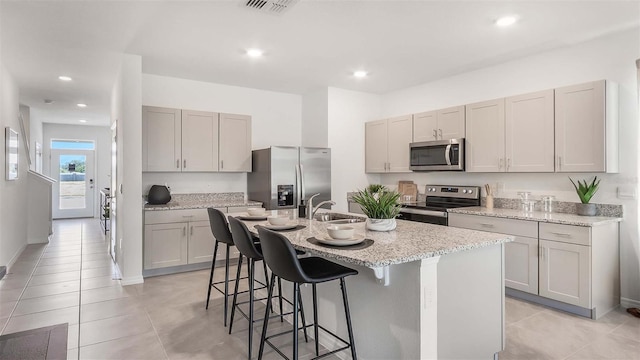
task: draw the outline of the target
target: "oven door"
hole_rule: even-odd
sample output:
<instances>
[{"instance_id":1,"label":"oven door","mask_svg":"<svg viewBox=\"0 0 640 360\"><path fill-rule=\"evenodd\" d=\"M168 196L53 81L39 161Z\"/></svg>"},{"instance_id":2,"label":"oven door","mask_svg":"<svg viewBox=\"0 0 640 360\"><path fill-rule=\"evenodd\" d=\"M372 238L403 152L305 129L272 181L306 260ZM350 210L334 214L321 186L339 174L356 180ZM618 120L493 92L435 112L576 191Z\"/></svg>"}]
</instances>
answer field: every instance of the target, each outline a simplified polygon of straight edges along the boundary
<instances>
[{"instance_id":1,"label":"oven door","mask_svg":"<svg viewBox=\"0 0 640 360\"><path fill-rule=\"evenodd\" d=\"M450 140L433 141L413 143L410 144L410 169L416 171L460 171L464 170L464 139L452 139Z\"/></svg>"},{"instance_id":2,"label":"oven door","mask_svg":"<svg viewBox=\"0 0 640 360\"><path fill-rule=\"evenodd\" d=\"M426 223L441 225L447 226L448 222L447 211L436 211L419 209L411 208L403 208L400 212L398 218L404 220Z\"/></svg>"}]
</instances>

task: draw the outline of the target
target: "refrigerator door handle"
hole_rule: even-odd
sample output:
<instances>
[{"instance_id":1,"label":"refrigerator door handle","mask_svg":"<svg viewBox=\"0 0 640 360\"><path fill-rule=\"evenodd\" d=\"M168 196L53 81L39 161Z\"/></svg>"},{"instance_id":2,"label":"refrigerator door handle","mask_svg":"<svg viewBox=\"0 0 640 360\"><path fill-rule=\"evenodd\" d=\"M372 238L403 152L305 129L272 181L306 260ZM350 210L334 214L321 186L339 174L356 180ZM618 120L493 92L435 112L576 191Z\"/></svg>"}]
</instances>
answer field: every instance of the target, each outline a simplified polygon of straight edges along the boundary
<instances>
[{"instance_id":1,"label":"refrigerator door handle","mask_svg":"<svg viewBox=\"0 0 640 360\"><path fill-rule=\"evenodd\" d=\"M300 186L301 200L306 198L305 184L304 179L304 172L303 165L301 164L299 164L300 178Z\"/></svg>"},{"instance_id":2,"label":"refrigerator door handle","mask_svg":"<svg viewBox=\"0 0 640 360\"><path fill-rule=\"evenodd\" d=\"M301 195L300 176L301 176L299 166L297 163L295 166L295 189L296 199L293 200L297 201L297 203L293 205L297 206L300 202L302 198L301 199Z\"/></svg>"}]
</instances>

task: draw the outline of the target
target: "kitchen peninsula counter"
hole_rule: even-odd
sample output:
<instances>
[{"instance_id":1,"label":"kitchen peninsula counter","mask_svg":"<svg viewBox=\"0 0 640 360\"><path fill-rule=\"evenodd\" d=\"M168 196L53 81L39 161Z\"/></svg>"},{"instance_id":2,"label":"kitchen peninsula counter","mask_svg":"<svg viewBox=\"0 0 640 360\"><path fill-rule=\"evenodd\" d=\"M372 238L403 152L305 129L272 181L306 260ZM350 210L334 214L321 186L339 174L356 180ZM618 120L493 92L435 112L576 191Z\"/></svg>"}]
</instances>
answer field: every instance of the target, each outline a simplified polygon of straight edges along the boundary
<instances>
[{"instance_id":1,"label":"kitchen peninsula counter","mask_svg":"<svg viewBox=\"0 0 640 360\"><path fill-rule=\"evenodd\" d=\"M308 255L323 257L357 270L359 275L347 277L346 281L357 352L360 359L426 359L445 358L494 359L494 355L504 349L504 243L512 241L512 236L399 220L396 230L387 232L368 231L364 222L348 224L355 228L355 232L374 242L371 246L358 250L347 247L328 247L311 243L306 239L324 237L329 223L303 219L295 219L298 225L304 225L304 229L278 231L298 249L306 251ZM320 324L346 338L342 300L338 284L331 283L318 285L318 308ZM329 350L342 346L321 332L319 342ZM243 220L251 232L257 232L256 227L268 222ZM304 303L311 304L311 289L303 286L301 291ZM293 288L285 281L283 293L290 298ZM314 317L310 306L305 306L307 320ZM261 271L255 274L261 279Z\"/></svg>"},{"instance_id":2,"label":"kitchen peninsula counter","mask_svg":"<svg viewBox=\"0 0 640 360\"><path fill-rule=\"evenodd\" d=\"M205 209L211 207L215 208L230 207L261 207L263 203L244 199L244 193L240 192L236 193L203 193L181 194L172 194L171 201L166 204L154 205L145 203L144 208L145 211L171 210L198 209Z\"/></svg>"},{"instance_id":3,"label":"kitchen peninsula counter","mask_svg":"<svg viewBox=\"0 0 640 360\"><path fill-rule=\"evenodd\" d=\"M593 216L581 216L576 214L562 213L548 213L539 211L527 212L520 210L500 208L487 209L486 207L465 207L447 210L450 213L474 215L522 220L524 220L569 225L588 227L623 221L621 217Z\"/></svg>"}]
</instances>

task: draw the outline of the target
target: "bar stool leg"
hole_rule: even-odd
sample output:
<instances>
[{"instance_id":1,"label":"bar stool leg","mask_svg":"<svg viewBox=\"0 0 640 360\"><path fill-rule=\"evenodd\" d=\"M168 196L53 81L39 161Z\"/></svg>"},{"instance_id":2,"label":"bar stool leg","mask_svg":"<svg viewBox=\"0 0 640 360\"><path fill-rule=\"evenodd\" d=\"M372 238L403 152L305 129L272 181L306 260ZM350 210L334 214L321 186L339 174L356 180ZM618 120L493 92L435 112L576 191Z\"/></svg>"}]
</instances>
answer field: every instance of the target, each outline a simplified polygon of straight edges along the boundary
<instances>
[{"instance_id":1,"label":"bar stool leg","mask_svg":"<svg viewBox=\"0 0 640 360\"><path fill-rule=\"evenodd\" d=\"M263 259L262 262L264 271L265 279L265 284L268 288L269 284L269 280L267 268L266 262Z\"/></svg>"},{"instance_id":2,"label":"bar stool leg","mask_svg":"<svg viewBox=\"0 0 640 360\"><path fill-rule=\"evenodd\" d=\"M239 284L241 275L242 260L243 256L241 255L240 254L238 261L236 278L234 286L234 292L232 304L231 314L229 328L229 334L231 334L234 320L234 316L237 302L237 296L239 288Z\"/></svg>"},{"instance_id":3,"label":"bar stool leg","mask_svg":"<svg viewBox=\"0 0 640 360\"><path fill-rule=\"evenodd\" d=\"M347 327L350 343L350 348L353 360L357 360L353 334L349 308L348 303L346 288L344 278L340 278L340 284L342 292L343 300L345 311L346 317Z\"/></svg>"},{"instance_id":4,"label":"bar stool leg","mask_svg":"<svg viewBox=\"0 0 640 360\"><path fill-rule=\"evenodd\" d=\"M281 280L279 276L277 280L278 282L278 291L279 303L280 317L282 323L284 321L283 312L283 308L282 291Z\"/></svg>"},{"instance_id":5,"label":"bar stool leg","mask_svg":"<svg viewBox=\"0 0 640 360\"><path fill-rule=\"evenodd\" d=\"M292 300L293 300L293 340L293 355L292 359L298 359L298 313L299 283L294 282L293 296Z\"/></svg>"},{"instance_id":6,"label":"bar stool leg","mask_svg":"<svg viewBox=\"0 0 640 360\"><path fill-rule=\"evenodd\" d=\"M268 324L269 314L273 293L273 289L275 284L275 280L276 276L272 273L269 287L265 313L261 338L259 350L258 359L261 360L264 351L264 347Z\"/></svg>"},{"instance_id":7,"label":"bar stool leg","mask_svg":"<svg viewBox=\"0 0 640 360\"><path fill-rule=\"evenodd\" d=\"M255 259L251 259L248 261L249 267L249 276L250 280L249 287L249 323L248 346L248 360L251 360L252 356L253 327L254 323L254 291L255 269ZM265 317L264 322L269 321Z\"/></svg>"},{"instance_id":8,"label":"bar stool leg","mask_svg":"<svg viewBox=\"0 0 640 360\"><path fill-rule=\"evenodd\" d=\"M209 303L210 299L211 290L213 286L213 278L216 260L216 256L218 248L218 242L217 240L215 241L213 258L212 262L210 276L206 305L205 309L208 310Z\"/></svg>"},{"instance_id":9,"label":"bar stool leg","mask_svg":"<svg viewBox=\"0 0 640 360\"><path fill-rule=\"evenodd\" d=\"M318 328L318 318L317 297L317 290L316 285L314 282L312 285L313 306L314 322L314 332L315 346L316 356L319 356L319 349Z\"/></svg>"},{"instance_id":10,"label":"bar stool leg","mask_svg":"<svg viewBox=\"0 0 640 360\"><path fill-rule=\"evenodd\" d=\"M298 295L300 312L303 328L304 338L305 336L305 342L308 342L308 336L307 332L305 316L302 298L301 292L302 291L298 290Z\"/></svg>"},{"instance_id":11,"label":"bar stool leg","mask_svg":"<svg viewBox=\"0 0 640 360\"><path fill-rule=\"evenodd\" d=\"M230 252L230 248L229 244L226 244L226 253L225 274L224 295L224 324L225 328L227 325L228 303L228 297L229 291L228 293L229 271L229 264Z\"/></svg>"}]
</instances>

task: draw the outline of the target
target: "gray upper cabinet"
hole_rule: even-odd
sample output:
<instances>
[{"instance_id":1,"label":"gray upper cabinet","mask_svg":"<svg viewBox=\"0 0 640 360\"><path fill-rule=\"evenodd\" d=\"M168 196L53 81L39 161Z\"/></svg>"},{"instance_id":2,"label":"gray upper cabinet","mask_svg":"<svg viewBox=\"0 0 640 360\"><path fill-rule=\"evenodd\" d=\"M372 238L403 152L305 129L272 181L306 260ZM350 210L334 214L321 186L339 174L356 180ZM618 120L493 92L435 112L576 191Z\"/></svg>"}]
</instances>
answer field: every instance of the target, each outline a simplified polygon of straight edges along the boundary
<instances>
[{"instance_id":1,"label":"gray upper cabinet","mask_svg":"<svg viewBox=\"0 0 640 360\"><path fill-rule=\"evenodd\" d=\"M246 115L226 114L220 114L219 125L220 136L219 171L224 172L252 172L251 161L252 137L251 126L251 117Z\"/></svg>"},{"instance_id":2,"label":"gray upper cabinet","mask_svg":"<svg viewBox=\"0 0 640 360\"><path fill-rule=\"evenodd\" d=\"M465 137L465 106L458 106L450 108L420 113L413 115L413 141L416 142L454 139Z\"/></svg>"},{"instance_id":3,"label":"gray upper cabinet","mask_svg":"<svg viewBox=\"0 0 640 360\"><path fill-rule=\"evenodd\" d=\"M182 172L209 172L218 170L218 113L187 110L182 110Z\"/></svg>"},{"instance_id":4,"label":"gray upper cabinet","mask_svg":"<svg viewBox=\"0 0 640 360\"><path fill-rule=\"evenodd\" d=\"M555 89L555 136L556 172L618 172L618 115L617 84L603 80Z\"/></svg>"},{"instance_id":5,"label":"gray upper cabinet","mask_svg":"<svg viewBox=\"0 0 640 360\"><path fill-rule=\"evenodd\" d=\"M370 173L403 172L409 172L410 155L409 148L412 140L413 124L411 115L406 115L383 120L368 122L365 125L365 172Z\"/></svg>"},{"instance_id":6,"label":"gray upper cabinet","mask_svg":"<svg viewBox=\"0 0 640 360\"><path fill-rule=\"evenodd\" d=\"M505 149L505 103L504 98L472 104L466 106L466 172L504 172L506 168Z\"/></svg>"},{"instance_id":7,"label":"gray upper cabinet","mask_svg":"<svg viewBox=\"0 0 640 360\"><path fill-rule=\"evenodd\" d=\"M142 115L142 171L156 171L160 172L177 171L181 171L182 150L181 123L181 110L175 109L145 106Z\"/></svg>"}]
</instances>

